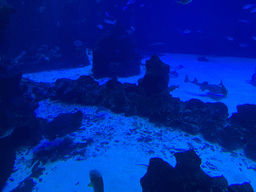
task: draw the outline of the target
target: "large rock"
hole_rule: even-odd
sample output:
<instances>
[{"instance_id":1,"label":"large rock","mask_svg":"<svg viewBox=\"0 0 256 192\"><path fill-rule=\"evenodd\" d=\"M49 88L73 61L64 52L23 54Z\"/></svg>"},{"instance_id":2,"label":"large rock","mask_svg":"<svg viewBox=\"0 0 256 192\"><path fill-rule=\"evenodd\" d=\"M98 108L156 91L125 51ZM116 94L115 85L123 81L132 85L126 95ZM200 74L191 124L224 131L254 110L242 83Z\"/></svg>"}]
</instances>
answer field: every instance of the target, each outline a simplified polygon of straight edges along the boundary
<instances>
[{"instance_id":1,"label":"large rock","mask_svg":"<svg viewBox=\"0 0 256 192\"><path fill-rule=\"evenodd\" d=\"M146 72L145 76L141 79L139 81L139 86L142 86L145 90L147 94L147 95L158 94L163 92L167 90L168 88L169 78L170 66L162 62L158 56L156 55L154 55L150 58L151 59L146 61Z\"/></svg>"},{"instance_id":2,"label":"large rock","mask_svg":"<svg viewBox=\"0 0 256 192\"><path fill-rule=\"evenodd\" d=\"M147 172L141 179L140 181L143 191L144 192L193 192L201 191L202 192L216 191L220 192L231 191L238 191L235 189L240 189L245 192L249 192L253 191L251 185L247 183L239 185L233 186L228 186L227 180L223 177L211 177L205 173L203 171L200 167L201 163L201 158L192 150L184 152L175 154L176 162L177 162L175 168L170 165L166 162L159 158L151 158L149 164Z\"/></svg>"},{"instance_id":3,"label":"large rock","mask_svg":"<svg viewBox=\"0 0 256 192\"><path fill-rule=\"evenodd\" d=\"M55 139L58 137L62 137L66 135L67 134L77 131L80 127L82 123L83 113L80 111L75 112L77 113L64 113L60 114L49 123L45 127L43 135L50 141Z\"/></svg>"}]
</instances>

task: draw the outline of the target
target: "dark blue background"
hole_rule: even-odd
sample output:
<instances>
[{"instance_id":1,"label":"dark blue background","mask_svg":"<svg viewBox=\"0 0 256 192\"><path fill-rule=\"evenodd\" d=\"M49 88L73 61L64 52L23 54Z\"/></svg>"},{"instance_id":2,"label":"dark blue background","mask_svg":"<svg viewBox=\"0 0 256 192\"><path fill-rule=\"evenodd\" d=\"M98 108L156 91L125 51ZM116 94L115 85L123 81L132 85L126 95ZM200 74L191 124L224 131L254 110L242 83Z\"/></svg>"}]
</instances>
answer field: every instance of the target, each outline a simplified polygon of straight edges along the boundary
<instances>
[{"instance_id":1,"label":"dark blue background","mask_svg":"<svg viewBox=\"0 0 256 192\"><path fill-rule=\"evenodd\" d=\"M122 10L128 1L116 0L103 0L99 3L94 0L54 0L22 1L11 0L7 2L17 10L11 17L6 33L5 43L1 47L1 53L14 57L18 55L24 50L45 44L50 45L57 45L67 51L74 41L78 39L82 41L86 46L92 48L95 43L105 32L113 30L114 26L104 23L106 16L105 12L109 13L111 19L117 19L117 22L122 25L124 31L130 29L131 26L135 27L135 31L133 35L137 43L137 49L142 50L146 53L165 52L207 54L250 57L256 57L255 51L256 41L251 37L256 36L256 13L250 13L250 9L246 10L242 7L252 1L194 0L186 5L178 4L173 0L144 1L140 0L132 4L128 5L126 10ZM46 6L44 13L39 13L39 6ZM238 43L247 43L249 47L240 47ZM234 37L234 41L229 41L225 36L230 36ZM185 29L192 30L187 34L182 34ZM250 23L237 22L239 20L248 20ZM103 25L103 30L99 29L96 25ZM165 43L158 45L151 45L158 42ZM197 32L200 29L202 33Z\"/></svg>"}]
</instances>

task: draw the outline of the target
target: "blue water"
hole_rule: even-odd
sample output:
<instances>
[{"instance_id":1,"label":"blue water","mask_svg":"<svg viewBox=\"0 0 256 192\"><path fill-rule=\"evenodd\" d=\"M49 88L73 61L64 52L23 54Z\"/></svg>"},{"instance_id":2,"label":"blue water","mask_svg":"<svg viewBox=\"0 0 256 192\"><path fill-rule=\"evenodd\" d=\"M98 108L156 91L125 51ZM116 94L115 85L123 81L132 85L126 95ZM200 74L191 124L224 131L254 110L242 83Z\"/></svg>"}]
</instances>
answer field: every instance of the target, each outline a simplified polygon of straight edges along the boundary
<instances>
[{"instance_id":1,"label":"blue water","mask_svg":"<svg viewBox=\"0 0 256 192\"><path fill-rule=\"evenodd\" d=\"M190 68L194 70L189 75L202 81L208 81L221 82L224 78L224 84L230 85L230 97L222 99L235 113L237 102L255 104L253 99L247 101L247 98L252 98L255 91L255 87L243 84L246 80L250 81L256 66L255 60L245 60L252 62L245 69L242 77L240 71L243 67L237 67L238 72L230 68L231 64L227 62L227 66L221 68L222 61L216 57L231 57L256 58L256 2L245 0L241 1L209 0L194 0L184 5L173 0L61 0L0 0L0 8L5 5L11 7L12 12L0 15L4 22L0 24L0 64L11 70L26 73L51 70L83 67L91 63L83 59L89 50L94 50L95 46L103 36L110 33L121 42L126 38L130 40L132 49L136 50L143 59L148 58L153 54L161 55L162 53L181 54L192 54L196 56L191 59L184 57L180 62L185 62L185 69L177 79L173 80L177 85L184 82L184 77ZM235 171L234 176L227 174L234 183L242 181L251 182L256 186L254 179L250 178L255 167L248 171L247 166L241 166L244 171L242 176ZM46 113L50 105L56 106L50 102L43 107L46 114L37 115L48 120L51 119L48 115L52 113L57 116L61 111ZM187 90L182 89L185 85L181 85L181 89L174 93L174 95L183 99L192 99L185 94ZM210 58L211 67L206 64L198 65L196 58L200 56ZM23 173L23 177L15 176L11 178L21 180L13 182L17 185L26 178ZM245 156L241 155L240 151L236 151L241 159L233 157L239 164ZM93 191L84 185L76 191ZM49 182L47 187L42 187L43 183L38 182L42 191L51 188ZM239 91L239 97L234 94L239 90L246 91L244 96ZM136 178L142 177L144 172L140 170L137 174ZM180 66L179 60L177 57L173 66ZM232 71L233 76L222 74L223 71L228 72ZM75 110L77 106L71 106L67 112ZM195 71L198 66L206 67L202 70ZM208 72L212 70L213 74L202 74L204 70ZM236 78L240 82L236 83L228 77ZM244 60L233 62L240 66ZM94 117L95 109L93 112L84 110ZM119 117L123 122L130 121L123 117ZM220 161L225 161L225 156L219 156ZM169 56L168 61L173 61L174 56ZM92 75L91 71L86 71L85 75ZM224 171L229 172L223 168L215 176ZM149 155L142 160L146 160L153 156ZM118 124L111 121L111 127ZM205 102L216 101L208 98ZM52 76L53 81L60 76ZM240 98L231 102L230 98ZM218 155L222 153L218 145ZM255 162L245 159L251 163L255 166ZM195 144L200 152L199 144ZM44 146L45 139L40 143ZM25 54L27 59L21 59ZM107 167L102 165L102 171ZM179 132L177 137L184 134ZM103 121L97 119L95 123ZM212 157L205 157L206 161ZM187 149L185 145L180 148ZM43 76L50 75L46 72ZM144 69L144 63L140 67ZM76 74L77 78L82 74ZM112 114L108 110L106 114ZM173 149L173 153L179 151ZM217 162L218 158L212 158ZM117 49L117 54L121 51ZM240 89L236 85L244 88ZM160 157L164 157L162 152ZM33 78L38 77L34 74ZM107 179L111 181L112 177ZM61 76L65 75L64 71ZM240 179L232 179L236 177Z\"/></svg>"}]
</instances>

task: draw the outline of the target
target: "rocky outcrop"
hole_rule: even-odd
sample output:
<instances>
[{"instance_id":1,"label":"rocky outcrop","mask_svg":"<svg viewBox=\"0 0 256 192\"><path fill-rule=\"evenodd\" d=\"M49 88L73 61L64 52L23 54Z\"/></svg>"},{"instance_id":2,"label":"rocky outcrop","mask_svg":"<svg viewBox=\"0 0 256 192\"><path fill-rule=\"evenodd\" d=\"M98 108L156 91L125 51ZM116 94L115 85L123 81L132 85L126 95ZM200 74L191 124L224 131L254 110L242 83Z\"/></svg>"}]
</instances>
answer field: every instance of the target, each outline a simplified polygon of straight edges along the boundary
<instances>
[{"instance_id":1,"label":"rocky outcrop","mask_svg":"<svg viewBox=\"0 0 256 192\"><path fill-rule=\"evenodd\" d=\"M173 167L169 164L163 160L159 158L151 158L149 162L147 173L142 177L140 181L143 191L144 192L171 192L193 192L200 191L205 192L212 191L225 192L227 191L232 192L237 191L249 192L253 192L253 188L249 183L245 183L240 185L233 185L229 186L227 180L223 177L211 177L205 173L203 171L200 166L201 164L201 160L199 156L192 150L184 152L175 154L176 161L176 165L177 166Z\"/></svg>"}]
</instances>

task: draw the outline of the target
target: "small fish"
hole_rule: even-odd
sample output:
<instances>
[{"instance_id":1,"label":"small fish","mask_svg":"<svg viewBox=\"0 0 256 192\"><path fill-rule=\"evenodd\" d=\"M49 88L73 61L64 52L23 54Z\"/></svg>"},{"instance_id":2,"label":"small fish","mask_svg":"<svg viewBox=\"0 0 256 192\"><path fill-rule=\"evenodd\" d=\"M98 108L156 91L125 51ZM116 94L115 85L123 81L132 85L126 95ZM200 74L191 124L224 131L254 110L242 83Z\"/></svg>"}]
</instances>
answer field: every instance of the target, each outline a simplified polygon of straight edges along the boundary
<instances>
[{"instance_id":1,"label":"small fish","mask_svg":"<svg viewBox=\"0 0 256 192\"><path fill-rule=\"evenodd\" d=\"M79 40L75 40L73 44L74 45L77 47L83 46L83 43Z\"/></svg>"},{"instance_id":2,"label":"small fish","mask_svg":"<svg viewBox=\"0 0 256 192\"><path fill-rule=\"evenodd\" d=\"M230 36L226 36L227 39L231 41L234 41L234 38Z\"/></svg>"},{"instance_id":3,"label":"small fish","mask_svg":"<svg viewBox=\"0 0 256 192\"><path fill-rule=\"evenodd\" d=\"M96 26L100 29L103 29L103 25L98 25Z\"/></svg>"},{"instance_id":4,"label":"small fish","mask_svg":"<svg viewBox=\"0 0 256 192\"><path fill-rule=\"evenodd\" d=\"M104 192L104 188L103 179L99 171L97 170L92 170L91 172L90 170L89 176L90 174L90 179L91 183L87 186L89 187L93 187L94 191L95 192Z\"/></svg>"},{"instance_id":5,"label":"small fish","mask_svg":"<svg viewBox=\"0 0 256 192\"><path fill-rule=\"evenodd\" d=\"M174 1L179 4L183 4L184 5L189 3L193 1L191 0L182 0L178 1Z\"/></svg>"},{"instance_id":6,"label":"small fish","mask_svg":"<svg viewBox=\"0 0 256 192\"><path fill-rule=\"evenodd\" d=\"M249 46L248 45L247 43L246 43L239 43L239 46L244 48Z\"/></svg>"},{"instance_id":7,"label":"small fish","mask_svg":"<svg viewBox=\"0 0 256 192\"><path fill-rule=\"evenodd\" d=\"M114 20L104 19L104 22L110 24L115 25L116 23L116 19Z\"/></svg>"},{"instance_id":8,"label":"small fish","mask_svg":"<svg viewBox=\"0 0 256 192\"><path fill-rule=\"evenodd\" d=\"M256 7L253 7L255 8L251 9L250 13L252 13L256 12Z\"/></svg>"},{"instance_id":9,"label":"small fish","mask_svg":"<svg viewBox=\"0 0 256 192\"><path fill-rule=\"evenodd\" d=\"M243 6L243 9L249 9L253 7L254 6L256 5L254 4L245 4L247 5Z\"/></svg>"},{"instance_id":10,"label":"small fish","mask_svg":"<svg viewBox=\"0 0 256 192\"><path fill-rule=\"evenodd\" d=\"M123 9L123 11L127 9L127 6L124 6Z\"/></svg>"},{"instance_id":11,"label":"small fish","mask_svg":"<svg viewBox=\"0 0 256 192\"><path fill-rule=\"evenodd\" d=\"M180 70L184 68L184 66L183 65L179 65L179 66L173 68L176 70Z\"/></svg>"},{"instance_id":12,"label":"small fish","mask_svg":"<svg viewBox=\"0 0 256 192\"><path fill-rule=\"evenodd\" d=\"M238 22L246 23L250 24L251 23L247 20L238 20Z\"/></svg>"},{"instance_id":13,"label":"small fish","mask_svg":"<svg viewBox=\"0 0 256 192\"><path fill-rule=\"evenodd\" d=\"M107 12L105 12L105 14L109 19L109 13Z\"/></svg>"},{"instance_id":14,"label":"small fish","mask_svg":"<svg viewBox=\"0 0 256 192\"><path fill-rule=\"evenodd\" d=\"M153 46L160 45L164 45L164 43L162 42L156 42L154 43L146 45L149 46Z\"/></svg>"},{"instance_id":15,"label":"small fish","mask_svg":"<svg viewBox=\"0 0 256 192\"><path fill-rule=\"evenodd\" d=\"M170 71L169 76L172 78L178 78L178 74L176 69L175 71Z\"/></svg>"},{"instance_id":16,"label":"small fish","mask_svg":"<svg viewBox=\"0 0 256 192\"><path fill-rule=\"evenodd\" d=\"M127 5L135 3L135 0L128 0Z\"/></svg>"},{"instance_id":17,"label":"small fish","mask_svg":"<svg viewBox=\"0 0 256 192\"><path fill-rule=\"evenodd\" d=\"M167 89L170 91L174 91L175 89L179 89L179 87L180 85L177 86L175 85L171 86Z\"/></svg>"},{"instance_id":18,"label":"small fish","mask_svg":"<svg viewBox=\"0 0 256 192\"><path fill-rule=\"evenodd\" d=\"M198 57L197 60L197 62L209 62L209 59L206 58L202 56L203 57Z\"/></svg>"},{"instance_id":19,"label":"small fish","mask_svg":"<svg viewBox=\"0 0 256 192\"><path fill-rule=\"evenodd\" d=\"M185 34L191 33L191 30L187 29L182 32Z\"/></svg>"}]
</instances>

